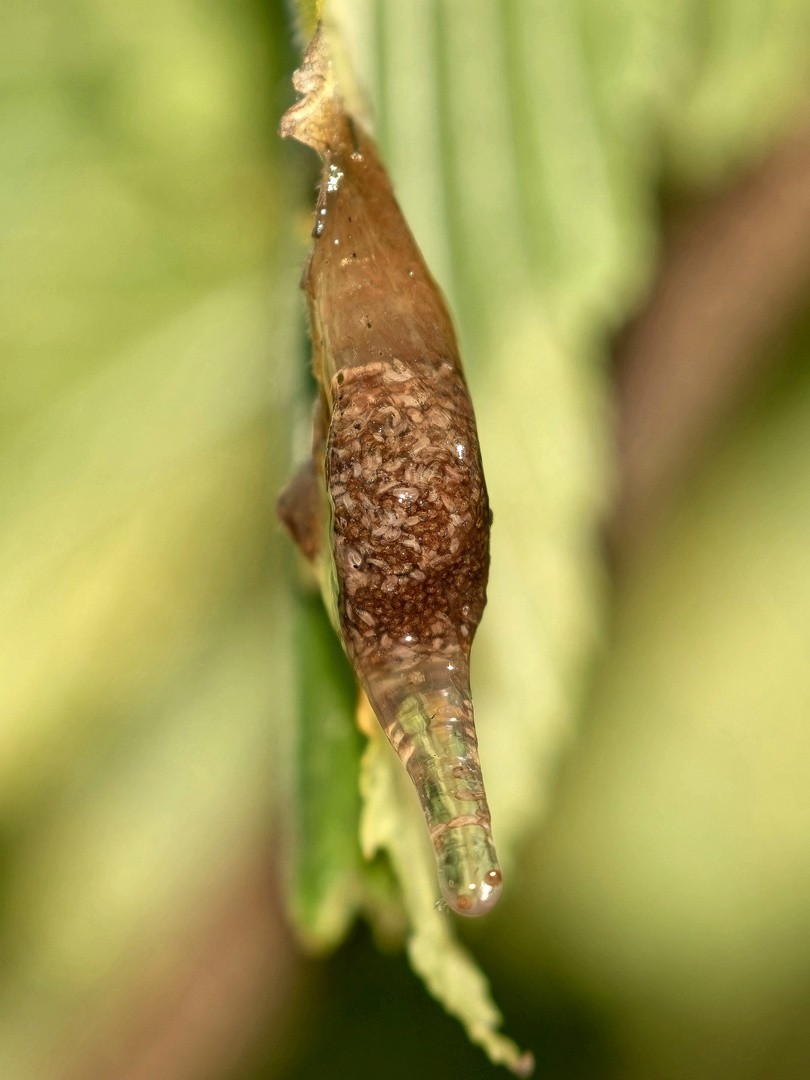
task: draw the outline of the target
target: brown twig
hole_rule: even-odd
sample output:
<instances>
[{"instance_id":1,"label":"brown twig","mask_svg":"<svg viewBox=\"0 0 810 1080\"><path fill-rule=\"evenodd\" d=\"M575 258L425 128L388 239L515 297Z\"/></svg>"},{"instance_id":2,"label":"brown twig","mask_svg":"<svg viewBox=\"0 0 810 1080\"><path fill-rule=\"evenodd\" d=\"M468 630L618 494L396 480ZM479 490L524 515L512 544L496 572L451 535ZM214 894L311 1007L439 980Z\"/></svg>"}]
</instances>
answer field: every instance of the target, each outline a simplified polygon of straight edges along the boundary
<instances>
[{"instance_id":1,"label":"brown twig","mask_svg":"<svg viewBox=\"0 0 810 1080\"><path fill-rule=\"evenodd\" d=\"M766 344L801 311L810 291L810 125L781 143L757 169L728 191L677 219L664 255L658 280L646 307L627 332L617 352L618 433L622 491L609 534L620 559L632 549L724 419L747 396L773 357Z\"/></svg>"}]
</instances>

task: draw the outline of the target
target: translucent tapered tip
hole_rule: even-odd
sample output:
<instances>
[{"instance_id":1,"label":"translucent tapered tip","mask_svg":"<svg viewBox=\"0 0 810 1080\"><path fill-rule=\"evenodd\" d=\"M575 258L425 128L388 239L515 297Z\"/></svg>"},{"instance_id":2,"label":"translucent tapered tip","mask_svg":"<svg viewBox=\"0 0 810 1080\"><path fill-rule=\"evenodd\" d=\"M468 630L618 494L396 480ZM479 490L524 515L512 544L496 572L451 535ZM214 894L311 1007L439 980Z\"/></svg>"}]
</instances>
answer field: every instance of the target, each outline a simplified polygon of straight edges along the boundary
<instances>
[{"instance_id":1,"label":"translucent tapered tip","mask_svg":"<svg viewBox=\"0 0 810 1080\"><path fill-rule=\"evenodd\" d=\"M486 914L495 906L502 892L502 878L489 831L480 825L468 824L449 828L435 841L440 886L445 901L451 910L462 916L475 917Z\"/></svg>"}]
</instances>

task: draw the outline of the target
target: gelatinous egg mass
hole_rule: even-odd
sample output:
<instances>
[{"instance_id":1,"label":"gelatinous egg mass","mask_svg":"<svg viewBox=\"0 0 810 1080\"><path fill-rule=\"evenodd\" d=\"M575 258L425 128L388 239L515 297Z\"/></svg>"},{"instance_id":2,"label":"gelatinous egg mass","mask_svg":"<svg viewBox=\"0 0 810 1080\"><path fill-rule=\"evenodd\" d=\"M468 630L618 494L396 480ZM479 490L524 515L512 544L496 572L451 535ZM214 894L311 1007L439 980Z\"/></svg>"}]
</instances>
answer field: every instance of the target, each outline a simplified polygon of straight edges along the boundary
<instances>
[{"instance_id":1,"label":"gelatinous egg mass","mask_svg":"<svg viewBox=\"0 0 810 1080\"><path fill-rule=\"evenodd\" d=\"M449 312L402 215L372 139L345 112L333 79L322 34L316 33L293 83L304 96L282 119L281 132L315 148L325 163L312 232L316 240L302 282L307 297L315 373L321 388L311 459L281 499L281 515L301 548L321 566L320 581L338 634L379 722L414 783L434 848L441 891L448 908L464 916L484 915L498 901L502 886L479 759L469 678L470 648L485 606L491 518L473 410Z\"/></svg>"}]
</instances>

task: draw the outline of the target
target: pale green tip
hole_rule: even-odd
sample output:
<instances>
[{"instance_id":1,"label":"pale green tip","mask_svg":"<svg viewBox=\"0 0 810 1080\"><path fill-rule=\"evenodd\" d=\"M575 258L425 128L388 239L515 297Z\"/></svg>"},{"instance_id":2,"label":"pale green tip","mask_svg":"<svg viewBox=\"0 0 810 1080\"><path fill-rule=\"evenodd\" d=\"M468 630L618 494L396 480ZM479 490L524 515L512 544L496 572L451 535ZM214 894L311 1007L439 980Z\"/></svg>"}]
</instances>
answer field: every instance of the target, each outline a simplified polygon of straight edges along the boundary
<instances>
[{"instance_id":1,"label":"pale green tip","mask_svg":"<svg viewBox=\"0 0 810 1080\"><path fill-rule=\"evenodd\" d=\"M457 914L468 917L476 917L488 913L499 900L502 890L502 878L489 830L476 823L445 827L434 840L438 870L439 882L445 902Z\"/></svg>"}]
</instances>

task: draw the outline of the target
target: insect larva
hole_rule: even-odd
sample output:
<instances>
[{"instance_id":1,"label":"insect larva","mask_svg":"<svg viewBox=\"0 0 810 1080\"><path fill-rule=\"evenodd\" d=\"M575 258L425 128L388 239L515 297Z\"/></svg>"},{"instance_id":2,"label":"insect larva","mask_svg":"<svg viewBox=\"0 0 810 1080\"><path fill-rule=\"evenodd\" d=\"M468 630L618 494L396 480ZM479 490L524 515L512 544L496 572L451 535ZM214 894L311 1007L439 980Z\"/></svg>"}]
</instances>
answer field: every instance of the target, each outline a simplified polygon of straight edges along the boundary
<instances>
[{"instance_id":1,"label":"insect larva","mask_svg":"<svg viewBox=\"0 0 810 1080\"><path fill-rule=\"evenodd\" d=\"M470 646L485 605L491 519L474 418L450 315L403 218L371 138L346 114L332 78L323 33L317 31L293 83L304 96L283 118L280 132L316 148L324 162L312 251L301 283L307 296L316 375L321 389L312 463L281 498L280 511L301 548L321 563L323 592L341 640L383 729L402 760L418 793L435 851L440 885L446 903L459 914L478 915L490 910L500 895L501 880L481 773L469 685ZM301 526L308 508L310 525L306 536Z\"/></svg>"}]
</instances>

